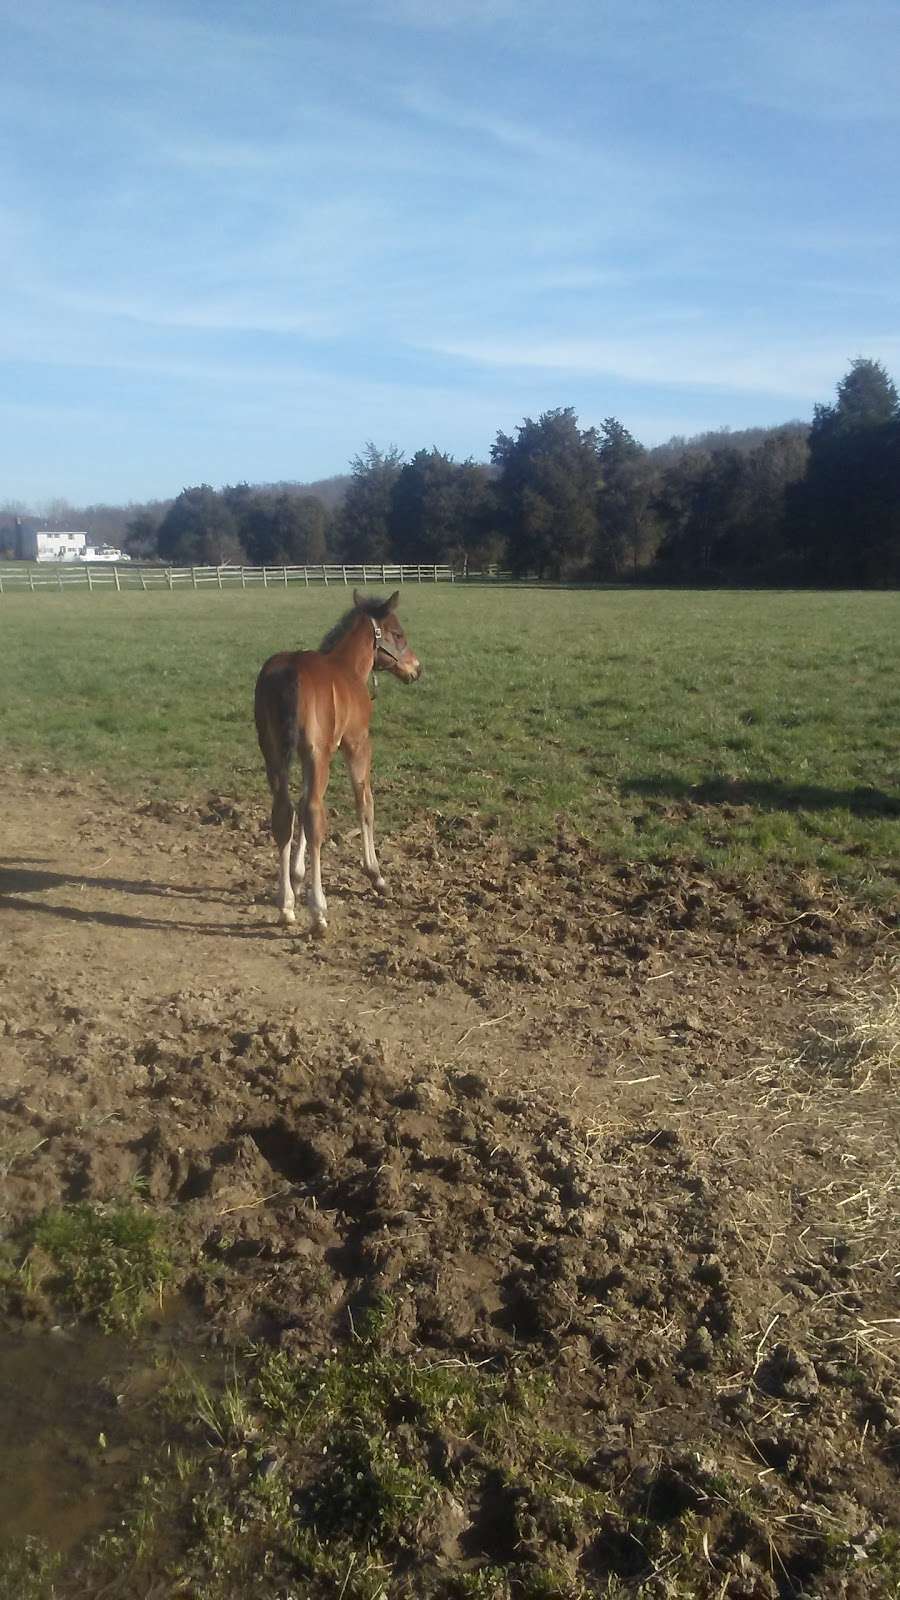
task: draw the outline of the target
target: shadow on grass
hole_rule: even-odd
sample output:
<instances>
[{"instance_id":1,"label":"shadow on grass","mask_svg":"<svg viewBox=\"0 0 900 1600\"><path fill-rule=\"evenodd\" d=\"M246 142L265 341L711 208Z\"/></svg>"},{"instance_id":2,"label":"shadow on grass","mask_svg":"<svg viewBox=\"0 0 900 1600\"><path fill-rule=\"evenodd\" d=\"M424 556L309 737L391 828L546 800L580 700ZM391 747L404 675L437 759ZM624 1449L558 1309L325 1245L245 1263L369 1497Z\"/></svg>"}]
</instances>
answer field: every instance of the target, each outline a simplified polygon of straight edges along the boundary
<instances>
[{"instance_id":1,"label":"shadow on grass","mask_svg":"<svg viewBox=\"0 0 900 1600\"><path fill-rule=\"evenodd\" d=\"M752 806L762 810L787 811L844 809L859 817L900 816L900 795L892 795L868 786L843 789L807 784L782 782L775 780L733 779L721 774L711 774L698 783L692 784L675 776L650 774L622 780L620 793L685 802L700 806L728 804Z\"/></svg>"}]
</instances>

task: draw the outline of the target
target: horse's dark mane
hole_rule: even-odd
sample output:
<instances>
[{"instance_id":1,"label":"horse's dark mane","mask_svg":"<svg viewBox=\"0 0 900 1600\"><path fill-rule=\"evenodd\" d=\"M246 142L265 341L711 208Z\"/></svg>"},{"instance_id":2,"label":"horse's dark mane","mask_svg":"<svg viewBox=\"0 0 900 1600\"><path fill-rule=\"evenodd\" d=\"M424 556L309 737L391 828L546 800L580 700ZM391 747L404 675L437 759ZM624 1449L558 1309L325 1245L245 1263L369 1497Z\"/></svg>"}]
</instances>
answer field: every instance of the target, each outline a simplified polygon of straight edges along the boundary
<instances>
[{"instance_id":1,"label":"horse's dark mane","mask_svg":"<svg viewBox=\"0 0 900 1600\"><path fill-rule=\"evenodd\" d=\"M328 653L346 636L356 619L363 614L380 621L389 615L390 609L389 603L379 597L365 597L346 612L329 630L323 638L319 647L320 653Z\"/></svg>"}]
</instances>

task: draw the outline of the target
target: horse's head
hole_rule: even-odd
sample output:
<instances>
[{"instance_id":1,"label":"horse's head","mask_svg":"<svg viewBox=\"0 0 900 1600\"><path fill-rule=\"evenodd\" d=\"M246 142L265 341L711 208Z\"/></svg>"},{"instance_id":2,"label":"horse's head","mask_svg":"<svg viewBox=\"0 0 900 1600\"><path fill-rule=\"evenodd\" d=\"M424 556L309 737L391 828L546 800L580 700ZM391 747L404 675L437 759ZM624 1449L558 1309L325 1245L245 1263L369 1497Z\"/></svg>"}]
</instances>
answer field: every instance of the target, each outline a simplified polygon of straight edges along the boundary
<instances>
[{"instance_id":1,"label":"horse's head","mask_svg":"<svg viewBox=\"0 0 900 1600\"><path fill-rule=\"evenodd\" d=\"M375 602L354 590L354 605L368 615L375 631L374 669L390 671L402 681L407 683L416 681L421 676L421 665L409 645L396 613L400 595L398 590L385 601Z\"/></svg>"}]
</instances>

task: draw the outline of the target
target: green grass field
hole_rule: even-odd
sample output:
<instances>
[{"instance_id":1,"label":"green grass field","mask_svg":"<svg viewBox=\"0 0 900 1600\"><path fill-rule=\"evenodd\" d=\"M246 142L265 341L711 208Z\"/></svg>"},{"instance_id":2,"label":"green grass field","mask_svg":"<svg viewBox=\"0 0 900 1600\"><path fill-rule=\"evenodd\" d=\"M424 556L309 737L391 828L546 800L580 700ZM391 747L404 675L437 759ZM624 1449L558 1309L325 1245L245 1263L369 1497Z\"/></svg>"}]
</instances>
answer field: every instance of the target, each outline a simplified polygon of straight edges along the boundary
<instances>
[{"instance_id":1,"label":"green grass field","mask_svg":"<svg viewBox=\"0 0 900 1600\"><path fill-rule=\"evenodd\" d=\"M384 678L374 714L376 799L381 832L395 830L423 811L495 813L510 834L531 842L547 834L559 812L619 858L692 858L729 867L813 868L877 899L895 892L900 826L900 598L884 593L553 591L456 587L408 587L400 611L426 671L414 688ZM347 600L346 590L333 588L242 593L6 595L0 601L1 759L95 773L122 783L128 793L265 795L251 714L254 676L263 659L278 648L315 644ZM332 793L335 809L349 808L342 770Z\"/></svg>"}]
</instances>

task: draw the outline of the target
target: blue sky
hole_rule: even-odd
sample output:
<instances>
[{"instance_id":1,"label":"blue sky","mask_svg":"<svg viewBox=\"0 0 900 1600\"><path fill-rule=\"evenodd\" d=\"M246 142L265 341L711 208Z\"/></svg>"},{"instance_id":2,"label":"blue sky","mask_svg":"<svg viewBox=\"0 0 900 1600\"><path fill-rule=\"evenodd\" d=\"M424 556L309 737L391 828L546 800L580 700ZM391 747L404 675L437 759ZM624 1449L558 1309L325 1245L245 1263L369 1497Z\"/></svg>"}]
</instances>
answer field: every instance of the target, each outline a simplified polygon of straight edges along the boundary
<instances>
[{"instance_id":1,"label":"blue sky","mask_svg":"<svg viewBox=\"0 0 900 1600\"><path fill-rule=\"evenodd\" d=\"M424 444L485 460L496 432L554 405L574 405L586 426L614 413L645 443L724 424L735 428L810 415L858 353L877 357L900 377L900 5L890 0L456 0L65 0L0 0L4 66L0 111L0 500L117 500L176 493L185 483L314 478L342 470L367 439L411 452Z\"/></svg>"}]
</instances>

